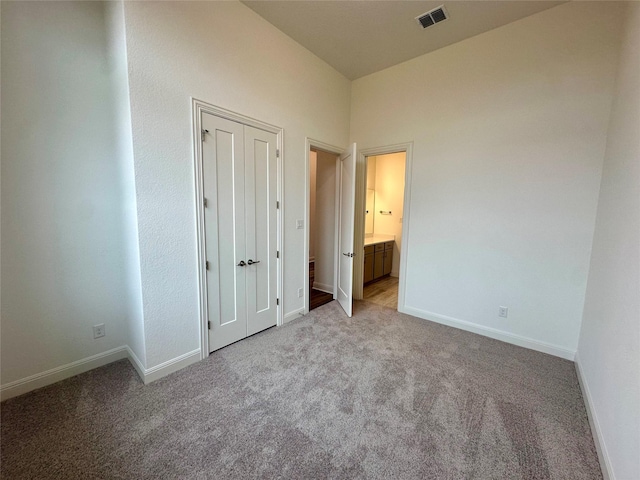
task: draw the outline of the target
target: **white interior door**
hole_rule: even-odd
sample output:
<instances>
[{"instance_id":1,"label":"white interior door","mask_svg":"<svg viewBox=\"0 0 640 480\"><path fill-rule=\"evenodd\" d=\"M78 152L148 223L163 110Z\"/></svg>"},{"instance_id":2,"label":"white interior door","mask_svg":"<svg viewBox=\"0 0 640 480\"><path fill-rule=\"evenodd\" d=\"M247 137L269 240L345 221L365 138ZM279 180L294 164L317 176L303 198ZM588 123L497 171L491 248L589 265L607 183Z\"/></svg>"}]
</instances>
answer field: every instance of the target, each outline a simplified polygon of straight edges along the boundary
<instances>
[{"instance_id":1,"label":"white interior door","mask_svg":"<svg viewBox=\"0 0 640 480\"><path fill-rule=\"evenodd\" d=\"M208 131L202 142L203 168L203 187L206 206L204 210L205 224L205 243L207 263L207 300L210 326L209 333L209 349L212 351L239 340L247 336L246 290L246 267L242 266L245 262L245 188L244 133L242 124L204 113L202 113L202 128Z\"/></svg>"},{"instance_id":2,"label":"white interior door","mask_svg":"<svg viewBox=\"0 0 640 480\"><path fill-rule=\"evenodd\" d=\"M277 319L277 204L277 158L276 153L277 135L245 125L244 130L245 174L246 247L247 265L246 269L247 287L247 335L251 335L265 329L276 325Z\"/></svg>"},{"instance_id":3,"label":"white interior door","mask_svg":"<svg viewBox=\"0 0 640 480\"><path fill-rule=\"evenodd\" d=\"M353 268L354 246L354 224L355 202L356 162L356 144L354 143L349 151L340 157L340 195L338 244L339 248L337 297L340 304L348 316L352 317L353 289Z\"/></svg>"},{"instance_id":4,"label":"white interior door","mask_svg":"<svg viewBox=\"0 0 640 480\"><path fill-rule=\"evenodd\" d=\"M201 125L205 133L202 139L205 234L205 245L207 264L207 298L210 352L277 324L277 134L269 132L203 112Z\"/></svg>"}]
</instances>

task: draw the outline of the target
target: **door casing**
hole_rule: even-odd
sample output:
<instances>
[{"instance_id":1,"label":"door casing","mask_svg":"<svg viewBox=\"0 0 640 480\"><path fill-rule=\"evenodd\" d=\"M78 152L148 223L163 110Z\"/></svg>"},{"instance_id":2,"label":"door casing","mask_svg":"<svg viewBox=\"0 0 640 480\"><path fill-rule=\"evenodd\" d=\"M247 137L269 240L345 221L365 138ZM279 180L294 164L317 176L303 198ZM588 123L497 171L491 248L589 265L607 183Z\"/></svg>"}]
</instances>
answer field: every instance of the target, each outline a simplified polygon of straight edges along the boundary
<instances>
[{"instance_id":1,"label":"door casing","mask_svg":"<svg viewBox=\"0 0 640 480\"><path fill-rule=\"evenodd\" d=\"M277 310L277 326L283 325L283 275L282 268L284 255L283 248L283 231L284 205L282 192L283 188L283 163L284 159L283 132L282 128L219 107L192 97L191 101L192 119L192 137L194 168L195 198L197 254L198 289L201 359L209 357L207 287L204 206L203 171L203 160L201 139L202 123L202 114L206 113L276 134L278 154L277 159L277 199L279 206L277 213L277 247L279 254L277 261L277 296L279 303Z\"/></svg>"}]
</instances>

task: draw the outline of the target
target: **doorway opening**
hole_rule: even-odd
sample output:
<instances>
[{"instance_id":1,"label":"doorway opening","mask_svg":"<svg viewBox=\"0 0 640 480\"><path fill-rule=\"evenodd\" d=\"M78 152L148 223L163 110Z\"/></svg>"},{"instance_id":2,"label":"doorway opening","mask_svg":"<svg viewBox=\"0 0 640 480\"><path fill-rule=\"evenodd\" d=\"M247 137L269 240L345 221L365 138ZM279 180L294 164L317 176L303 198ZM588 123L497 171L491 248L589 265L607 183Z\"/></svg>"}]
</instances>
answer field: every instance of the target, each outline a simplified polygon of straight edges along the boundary
<instances>
[{"instance_id":1,"label":"doorway opening","mask_svg":"<svg viewBox=\"0 0 640 480\"><path fill-rule=\"evenodd\" d=\"M403 226L406 194L405 189L405 180L407 176L407 150L386 153L384 152L364 155L364 192L362 203L364 209L363 242L364 254L361 262L362 270L362 299L374 303L397 310L401 305L400 296L403 259Z\"/></svg>"},{"instance_id":2,"label":"doorway opening","mask_svg":"<svg viewBox=\"0 0 640 480\"><path fill-rule=\"evenodd\" d=\"M308 293L308 312L329 302L336 298L336 259L337 218L336 211L338 204L337 175L338 171L336 166L339 159L339 155L311 146L309 152L309 199L308 222L308 272L306 289Z\"/></svg>"},{"instance_id":3,"label":"doorway opening","mask_svg":"<svg viewBox=\"0 0 640 480\"><path fill-rule=\"evenodd\" d=\"M316 171L314 214L314 252L310 257L310 228L305 228L304 269L304 302L303 315L309 312L310 303L309 260L313 257L314 265L314 276L313 289L326 289L338 303L348 317L352 317L353 303L354 271L359 269L354 261L355 213L357 169L356 156L356 144L354 143L346 150L307 138L306 145L306 201L305 222L298 221L299 228L310 224L311 208L311 159L315 151ZM321 160L326 152L326 161ZM335 191L330 190L335 184ZM299 289L301 297L303 289Z\"/></svg>"}]
</instances>

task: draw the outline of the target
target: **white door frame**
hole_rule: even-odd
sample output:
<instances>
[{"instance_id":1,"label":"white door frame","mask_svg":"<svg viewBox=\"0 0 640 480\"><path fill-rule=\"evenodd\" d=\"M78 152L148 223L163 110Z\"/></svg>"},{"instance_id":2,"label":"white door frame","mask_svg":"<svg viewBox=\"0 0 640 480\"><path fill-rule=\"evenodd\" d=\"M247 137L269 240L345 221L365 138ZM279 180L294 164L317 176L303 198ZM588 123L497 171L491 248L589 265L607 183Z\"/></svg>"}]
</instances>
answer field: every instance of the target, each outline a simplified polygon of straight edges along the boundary
<instances>
[{"instance_id":1,"label":"white door frame","mask_svg":"<svg viewBox=\"0 0 640 480\"><path fill-rule=\"evenodd\" d=\"M398 311L404 312L405 308L406 272L410 218L411 180L413 142L408 142L386 146L367 148L358 151L356 182L355 233L355 245L364 245L365 233L365 219L366 199L367 157L381 155L404 152L406 156L405 163L405 178L403 208L401 250L399 276ZM354 299L363 299L363 289L364 267L361 254L359 259L354 267Z\"/></svg>"},{"instance_id":2,"label":"white door frame","mask_svg":"<svg viewBox=\"0 0 640 480\"><path fill-rule=\"evenodd\" d=\"M283 163L284 159L283 138L283 129L252 118L213 105L191 97L192 123L195 195L197 258L200 331L201 360L209 356L207 286L204 211L203 166L201 134L202 130L202 114L206 113L276 134L277 138L277 148L279 152L277 156L277 199L279 206L277 220L277 248L280 253L277 263L277 297L280 301L277 307L277 326L283 325L283 277L282 273L283 257L283 223L284 213L283 190Z\"/></svg>"},{"instance_id":3,"label":"white door frame","mask_svg":"<svg viewBox=\"0 0 640 480\"><path fill-rule=\"evenodd\" d=\"M347 149L338 147L313 139L306 137L305 142L305 210L304 214L305 236L304 261L304 307L303 314L309 313L310 292L309 285L309 271L310 219L310 152L312 148L318 149L336 155L336 209L338 208L340 169L340 157ZM337 254L338 250L338 223L339 219L337 215L335 216L334 245L334 278L333 282L334 298L337 299L337 266L338 258Z\"/></svg>"}]
</instances>

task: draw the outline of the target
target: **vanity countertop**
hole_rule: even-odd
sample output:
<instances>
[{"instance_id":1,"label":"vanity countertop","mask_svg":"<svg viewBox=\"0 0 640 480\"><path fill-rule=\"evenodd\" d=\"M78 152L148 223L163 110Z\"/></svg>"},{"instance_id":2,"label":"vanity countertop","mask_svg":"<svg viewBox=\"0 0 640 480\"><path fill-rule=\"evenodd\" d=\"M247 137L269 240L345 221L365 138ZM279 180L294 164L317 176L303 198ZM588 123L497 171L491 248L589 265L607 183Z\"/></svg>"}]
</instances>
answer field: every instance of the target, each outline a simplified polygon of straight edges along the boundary
<instances>
[{"instance_id":1,"label":"vanity countertop","mask_svg":"<svg viewBox=\"0 0 640 480\"><path fill-rule=\"evenodd\" d=\"M395 236L393 235L377 235L370 237L366 237L364 240L364 245L365 247L371 245L395 240Z\"/></svg>"}]
</instances>

